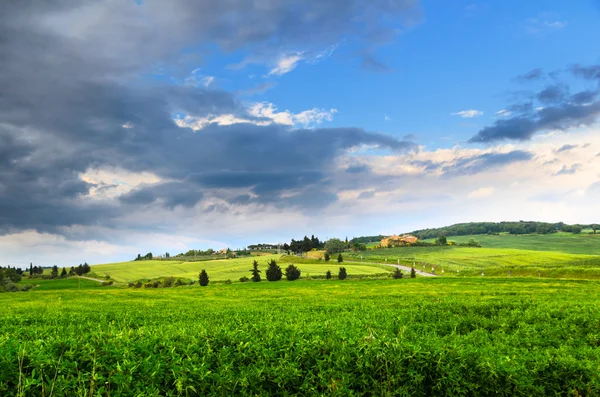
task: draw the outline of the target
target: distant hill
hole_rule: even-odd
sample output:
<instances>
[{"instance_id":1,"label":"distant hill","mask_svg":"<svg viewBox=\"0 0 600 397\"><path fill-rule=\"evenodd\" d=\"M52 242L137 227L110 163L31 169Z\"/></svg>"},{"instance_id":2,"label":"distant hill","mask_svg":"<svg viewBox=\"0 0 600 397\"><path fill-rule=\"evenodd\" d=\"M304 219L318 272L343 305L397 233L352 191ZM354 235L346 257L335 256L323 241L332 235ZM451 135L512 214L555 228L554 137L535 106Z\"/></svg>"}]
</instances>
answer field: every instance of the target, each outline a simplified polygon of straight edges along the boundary
<instances>
[{"instance_id":1,"label":"distant hill","mask_svg":"<svg viewBox=\"0 0 600 397\"><path fill-rule=\"evenodd\" d=\"M507 233L516 235L529 234L550 234L560 231L578 234L584 229L592 229L594 233L600 228L598 224L579 224L571 225L561 222L555 223L551 223L531 221L507 221L503 222L479 222L461 223L439 228L420 229L410 232L421 240L435 238L443 234L447 236L460 236ZM365 243L379 241L385 236L380 235L375 236L364 236L352 238L351 242Z\"/></svg>"}]
</instances>

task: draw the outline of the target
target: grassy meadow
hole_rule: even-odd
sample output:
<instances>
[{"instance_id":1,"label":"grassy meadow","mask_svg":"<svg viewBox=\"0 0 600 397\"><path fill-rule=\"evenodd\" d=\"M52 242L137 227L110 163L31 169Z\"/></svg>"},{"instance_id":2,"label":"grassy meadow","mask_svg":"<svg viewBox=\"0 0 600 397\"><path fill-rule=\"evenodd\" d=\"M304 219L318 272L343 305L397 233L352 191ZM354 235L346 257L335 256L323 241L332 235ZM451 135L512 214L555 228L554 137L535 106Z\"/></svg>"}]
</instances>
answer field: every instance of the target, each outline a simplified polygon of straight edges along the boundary
<instances>
[{"instance_id":1,"label":"grassy meadow","mask_svg":"<svg viewBox=\"0 0 600 397\"><path fill-rule=\"evenodd\" d=\"M372 249L362 252L345 253L346 261L366 263L398 263L410 266L414 264L418 269L431 271L433 267L438 275L451 276L475 276L483 273L487 276L508 276L508 271L513 276L588 279L600 279L600 235L587 234L577 235L569 233L558 233L546 235L492 235L452 236L447 239L461 244L472 238L481 244L482 248L450 246L400 247L396 248Z\"/></svg>"},{"instance_id":2,"label":"grassy meadow","mask_svg":"<svg viewBox=\"0 0 600 397\"><path fill-rule=\"evenodd\" d=\"M495 248L518 249L541 251L549 251L576 254L600 255L600 234L576 234L559 232L558 233L543 235L536 234L524 235L501 234L497 235L478 235L456 236L447 237L449 241L454 241L458 243L466 243L469 239L473 239L477 241L485 248ZM426 241L432 242L435 240L431 239Z\"/></svg>"},{"instance_id":3,"label":"grassy meadow","mask_svg":"<svg viewBox=\"0 0 600 397\"><path fill-rule=\"evenodd\" d=\"M196 285L161 289L134 289L83 284L79 291L75 279L49 280L44 286L26 293L0 293L0 396L93 396L322 395L344 396L391 395L429 396L513 395L542 396L556 395L591 396L600 395L600 282L589 281L483 278L469 279L446 278L418 279L394 280L347 280L211 284L204 288Z\"/></svg>"},{"instance_id":4,"label":"grassy meadow","mask_svg":"<svg viewBox=\"0 0 600 397\"><path fill-rule=\"evenodd\" d=\"M267 267L267 262L272 259L279 260L279 255L274 254L255 257L248 257L220 260L193 262L162 261L158 260L136 261L98 265L92 266L92 271L96 276L103 277L108 275L117 282L130 282L142 279L151 279L169 276L188 278L192 280L197 280L199 272L204 268L212 281L223 281L227 280L236 281L241 277L245 276L249 277L253 261L257 260L263 275ZM303 277L312 276L324 276L328 269L336 275L339 267L338 262L322 263L301 263L301 257L295 262L301 271ZM366 264L349 264L345 266L350 275L368 275L389 273L392 269Z\"/></svg>"}]
</instances>

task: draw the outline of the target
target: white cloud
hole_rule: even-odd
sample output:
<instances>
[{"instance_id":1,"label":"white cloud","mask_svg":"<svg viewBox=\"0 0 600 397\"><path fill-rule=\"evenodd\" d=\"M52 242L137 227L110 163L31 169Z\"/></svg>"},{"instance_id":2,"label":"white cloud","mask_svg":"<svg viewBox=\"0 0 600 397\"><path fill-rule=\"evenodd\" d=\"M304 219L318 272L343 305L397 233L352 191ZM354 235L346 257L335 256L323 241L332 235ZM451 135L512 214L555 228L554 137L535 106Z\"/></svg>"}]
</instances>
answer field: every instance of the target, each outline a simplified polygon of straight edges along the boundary
<instances>
[{"instance_id":1,"label":"white cloud","mask_svg":"<svg viewBox=\"0 0 600 397\"><path fill-rule=\"evenodd\" d=\"M295 69L299 61L304 59L302 51L297 53L285 55L282 55L278 61L276 66L269 71L268 75L283 75L288 73Z\"/></svg>"},{"instance_id":2,"label":"white cloud","mask_svg":"<svg viewBox=\"0 0 600 397\"><path fill-rule=\"evenodd\" d=\"M507 117L511 115L512 113L510 111L506 110L503 109L496 112L496 116L499 117Z\"/></svg>"},{"instance_id":3,"label":"white cloud","mask_svg":"<svg viewBox=\"0 0 600 397\"><path fill-rule=\"evenodd\" d=\"M200 130L213 123L219 125L229 125L243 123L248 123L256 125L264 126L272 124L276 124L299 127L309 128L327 121L332 121L337 109L333 108L328 110L324 109L314 108L297 113L293 113L287 110L279 111L274 104L267 102L257 102L248 107L246 111L248 117L241 115L237 116L232 114L210 115L202 117L196 117L188 115L174 118L175 123L180 127L190 128L196 131Z\"/></svg>"},{"instance_id":4,"label":"white cloud","mask_svg":"<svg viewBox=\"0 0 600 397\"><path fill-rule=\"evenodd\" d=\"M296 124L301 124L304 128L308 128L316 124L320 124L324 121L333 121L333 116L337 111L337 109L332 108L328 110L322 109L314 108L299 113L292 116L292 118Z\"/></svg>"},{"instance_id":5,"label":"white cloud","mask_svg":"<svg viewBox=\"0 0 600 397\"><path fill-rule=\"evenodd\" d=\"M274 104L266 102L259 102L254 104L248 109L248 113L253 116L258 117L269 119L273 122L277 124L290 125L294 125L293 114L287 110L279 112L278 113L277 108Z\"/></svg>"},{"instance_id":6,"label":"white cloud","mask_svg":"<svg viewBox=\"0 0 600 397\"><path fill-rule=\"evenodd\" d=\"M488 197L492 195L494 193L495 189L492 187L482 187L484 188L480 188L473 191L468 194L467 198L472 199L476 199Z\"/></svg>"},{"instance_id":7,"label":"white cloud","mask_svg":"<svg viewBox=\"0 0 600 397\"><path fill-rule=\"evenodd\" d=\"M287 53L280 55L274 67L268 72L268 76L280 76L288 73L294 70L301 61L310 64L315 64L331 56L333 52L337 49L338 45L335 44L319 52L305 51L299 52ZM249 60L248 59L241 64L254 63Z\"/></svg>"},{"instance_id":8,"label":"white cloud","mask_svg":"<svg viewBox=\"0 0 600 397\"><path fill-rule=\"evenodd\" d=\"M392 119L386 114L384 114L384 119L385 121L389 121Z\"/></svg>"},{"instance_id":9,"label":"white cloud","mask_svg":"<svg viewBox=\"0 0 600 397\"><path fill-rule=\"evenodd\" d=\"M568 22L563 20L558 19L557 15L553 13L540 13L537 17L533 18L528 18L525 22L525 32L536 35L541 34L545 32L554 31L563 29L568 26Z\"/></svg>"},{"instance_id":10,"label":"white cloud","mask_svg":"<svg viewBox=\"0 0 600 397\"><path fill-rule=\"evenodd\" d=\"M128 121L129 122L124 123L122 126L122 128L126 129L130 129L134 127L133 123L132 123Z\"/></svg>"},{"instance_id":11,"label":"white cloud","mask_svg":"<svg viewBox=\"0 0 600 397\"><path fill-rule=\"evenodd\" d=\"M483 115L483 112L477 110L471 109L469 110L465 110L453 113L450 114L453 115L459 116L463 118L474 118Z\"/></svg>"},{"instance_id":12,"label":"white cloud","mask_svg":"<svg viewBox=\"0 0 600 397\"><path fill-rule=\"evenodd\" d=\"M154 174L149 172L133 172L118 168L111 167L109 168L101 168L89 169L85 172L79 175L80 179L93 185L90 189L89 198L102 200L116 197L125 193L139 186L146 184L152 184L160 182L161 178Z\"/></svg>"},{"instance_id":13,"label":"white cloud","mask_svg":"<svg viewBox=\"0 0 600 397\"><path fill-rule=\"evenodd\" d=\"M209 87L215 80L215 76L204 75L200 73L201 69L197 68L190 72L190 74L184 81L184 85L199 86Z\"/></svg>"}]
</instances>

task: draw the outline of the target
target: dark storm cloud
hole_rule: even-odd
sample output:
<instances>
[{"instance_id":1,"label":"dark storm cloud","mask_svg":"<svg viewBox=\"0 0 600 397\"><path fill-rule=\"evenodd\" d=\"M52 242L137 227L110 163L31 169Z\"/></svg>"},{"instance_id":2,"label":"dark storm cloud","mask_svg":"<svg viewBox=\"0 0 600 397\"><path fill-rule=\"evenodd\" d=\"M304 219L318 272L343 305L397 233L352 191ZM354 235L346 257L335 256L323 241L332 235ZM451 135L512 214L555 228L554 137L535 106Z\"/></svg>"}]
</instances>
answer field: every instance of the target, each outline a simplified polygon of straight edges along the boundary
<instances>
[{"instance_id":1,"label":"dark storm cloud","mask_svg":"<svg viewBox=\"0 0 600 397\"><path fill-rule=\"evenodd\" d=\"M563 175L570 175L574 174L579 170L580 170L582 165L580 164L574 164L568 168L565 164L557 173L553 174L556 176Z\"/></svg>"},{"instance_id":2,"label":"dark storm cloud","mask_svg":"<svg viewBox=\"0 0 600 397\"><path fill-rule=\"evenodd\" d=\"M553 106L543 108L534 115L519 116L510 119L496 120L492 126L486 127L479 131L476 136L472 137L468 142L475 143L485 143L509 139L522 141L529 140L535 134L540 131L553 129L560 130L565 130L572 127L590 125L594 123L600 114L600 102L596 101L588 105L584 105L573 103L564 103Z\"/></svg>"},{"instance_id":3,"label":"dark storm cloud","mask_svg":"<svg viewBox=\"0 0 600 397\"><path fill-rule=\"evenodd\" d=\"M554 103L559 102L565 99L568 94L568 89L565 85L559 84L554 84L556 85L551 85L547 87L543 90L537 94L537 99L542 103Z\"/></svg>"},{"instance_id":4,"label":"dark storm cloud","mask_svg":"<svg viewBox=\"0 0 600 397\"><path fill-rule=\"evenodd\" d=\"M600 80L600 65L594 65L586 66L578 65L574 65L570 67L571 71L575 76L590 80Z\"/></svg>"},{"instance_id":5,"label":"dark storm cloud","mask_svg":"<svg viewBox=\"0 0 600 397\"><path fill-rule=\"evenodd\" d=\"M145 205L160 201L167 208L172 209L178 206L187 207L193 207L196 203L202 199L203 195L202 191L196 186L190 185L186 183L178 182L167 182L135 189L119 197L120 201L127 204L140 205Z\"/></svg>"},{"instance_id":6,"label":"dark storm cloud","mask_svg":"<svg viewBox=\"0 0 600 397\"><path fill-rule=\"evenodd\" d=\"M511 112L518 113L525 113L533 111L533 103L531 102L527 102L525 103L521 103L509 105L506 109Z\"/></svg>"},{"instance_id":7,"label":"dark storm cloud","mask_svg":"<svg viewBox=\"0 0 600 397\"><path fill-rule=\"evenodd\" d=\"M596 122L600 114L600 101L596 100L600 92L600 86L596 85L570 95L570 87L564 82L558 82L548 86L531 97L532 102L522 102L506 106L507 110L519 113L515 117L496 120L492 125L483 128L468 141L472 143L487 143L505 140L514 140L523 141L531 139L536 133L547 130L565 130L573 127L588 126ZM591 81L600 80L600 65L587 66L575 65L569 68L573 75ZM538 103L538 107L534 110L534 98Z\"/></svg>"},{"instance_id":8,"label":"dark storm cloud","mask_svg":"<svg viewBox=\"0 0 600 397\"><path fill-rule=\"evenodd\" d=\"M345 171L346 173L351 174L357 174L369 172L370 170L369 166L368 166L364 164L355 164L357 165L352 165L348 167Z\"/></svg>"},{"instance_id":9,"label":"dark storm cloud","mask_svg":"<svg viewBox=\"0 0 600 397\"><path fill-rule=\"evenodd\" d=\"M524 74L520 75L516 78L516 80L525 82L528 81L533 81L541 79L543 76L543 72L541 68L535 68Z\"/></svg>"},{"instance_id":10,"label":"dark storm cloud","mask_svg":"<svg viewBox=\"0 0 600 397\"><path fill-rule=\"evenodd\" d=\"M209 189L248 188L261 200L275 202L283 189L304 189L282 202L301 208L324 206L337 198L322 186L337 157L349 149L367 144L402 152L417 148L414 143L354 128L295 130L279 125L261 126L242 124L227 126L210 125L198 132L176 126L171 115L181 113L199 117L224 114L249 116L231 93L162 83L171 75L188 74L208 52L205 48L215 43L226 51L239 50L266 56L302 45L314 51L336 43L348 33L366 32L359 42L366 47L382 44L370 33L386 25L392 31L398 27L379 23L383 19L403 20L406 25L418 19L418 1L375 1L367 3L359 1L262 1L259 6L244 0L222 2L182 0L177 2L146 1L140 6L131 1L116 2L61 0L43 1L0 1L0 162L0 233L31 228L54 233L65 225L103 225L140 205L158 205L167 208L194 206ZM107 190L106 184L96 186L81 180L81 174L92 168L108 166L135 172L149 171L170 182L137 188L117 200L82 200L93 188Z\"/></svg>"},{"instance_id":11,"label":"dark storm cloud","mask_svg":"<svg viewBox=\"0 0 600 397\"><path fill-rule=\"evenodd\" d=\"M520 150L517 150L505 153L487 153L471 157L458 159L455 163L442 167L443 177L451 177L469 175L475 174L514 163L531 160L533 158L533 154L529 152Z\"/></svg>"},{"instance_id":12,"label":"dark storm cloud","mask_svg":"<svg viewBox=\"0 0 600 397\"><path fill-rule=\"evenodd\" d=\"M560 147L560 148L556 150L556 153L559 153L568 151L574 149L578 147L578 145L568 144L566 144Z\"/></svg>"},{"instance_id":13,"label":"dark storm cloud","mask_svg":"<svg viewBox=\"0 0 600 397\"><path fill-rule=\"evenodd\" d=\"M575 94L570 97L569 101L576 104L585 104L590 103L595 100L595 98L599 95L598 91L587 90Z\"/></svg>"}]
</instances>

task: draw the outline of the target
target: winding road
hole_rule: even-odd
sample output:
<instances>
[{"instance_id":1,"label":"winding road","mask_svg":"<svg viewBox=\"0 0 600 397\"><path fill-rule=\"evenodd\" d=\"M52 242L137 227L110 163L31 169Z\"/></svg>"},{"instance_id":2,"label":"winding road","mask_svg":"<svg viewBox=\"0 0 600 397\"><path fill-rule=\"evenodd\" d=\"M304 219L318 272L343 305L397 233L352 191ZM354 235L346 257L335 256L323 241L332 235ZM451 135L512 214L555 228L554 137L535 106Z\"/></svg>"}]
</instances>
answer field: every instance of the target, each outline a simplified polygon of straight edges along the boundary
<instances>
[{"instance_id":1,"label":"winding road","mask_svg":"<svg viewBox=\"0 0 600 397\"><path fill-rule=\"evenodd\" d=\"M410 273L411 268L412 267L408 266L386 263L366 262L352 261L345 261L345 263L360 264L374 264L392 267L401 269L402 270L409 271ZM415 271L419 276L430 277L436 277L439 275L425 272L416 268L415 267Z\"/></svg>"}]
</instances>

